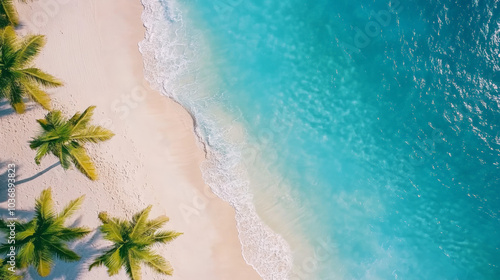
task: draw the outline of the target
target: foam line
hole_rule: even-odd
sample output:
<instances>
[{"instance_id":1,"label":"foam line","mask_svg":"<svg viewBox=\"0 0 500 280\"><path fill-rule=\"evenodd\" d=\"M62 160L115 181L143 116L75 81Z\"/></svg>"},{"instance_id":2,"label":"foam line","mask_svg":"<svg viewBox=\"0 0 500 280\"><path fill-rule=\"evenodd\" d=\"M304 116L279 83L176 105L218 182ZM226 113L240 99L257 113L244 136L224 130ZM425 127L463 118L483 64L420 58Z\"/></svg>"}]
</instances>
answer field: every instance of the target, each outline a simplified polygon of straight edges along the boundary
<instances>
[{"instance_id":1,"label":"foam line","mask_svg":"<svg viewBox=\"0 0 500 280\"><path fill-rule=\"evenodd\" d=\"M180 11L177 7L175 1L157 0L142 0L144 8L142 18L146 31L145 39L138 45L144 60L145 76L154 89L178 102L190 112L195 121L195 131L200 140L205 144L207 159L201 168L204 180L211 188L215 194L232 205L236 211L236 221L244 259L266 280L287 280L293 263L290 247L280 235L274 232L259 218L252 200L247 173L241 159L241 153L236 144L230 143L225 134L230 124L214 116L213 108L221 107L214 98L199 93L210 91L197 76L200 68L197 64L201 57L200 45L203 40L187 34L187 30Z\"/></svg>"}]
</instances>

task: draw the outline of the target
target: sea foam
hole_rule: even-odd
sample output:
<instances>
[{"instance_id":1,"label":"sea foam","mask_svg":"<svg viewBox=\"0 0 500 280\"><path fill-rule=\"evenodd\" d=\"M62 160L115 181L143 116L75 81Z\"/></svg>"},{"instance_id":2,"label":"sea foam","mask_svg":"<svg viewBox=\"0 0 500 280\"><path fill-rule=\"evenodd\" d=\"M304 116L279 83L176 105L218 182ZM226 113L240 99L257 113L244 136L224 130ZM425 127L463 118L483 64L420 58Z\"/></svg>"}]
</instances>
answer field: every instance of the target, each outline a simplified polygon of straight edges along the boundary
<instances>
[{"instance_id":1,"label":"sea foam","mask_svg":"<svg viewBox=\"0 0 500 280\"><path fill-rule=\"evenodd\" d=\"M278 234L274 232L259 218L252 200L247 172L242 161L241 143L233 143L229 135L235 120L228 118L227 109L216 99L220 91L211 79L207 79L202 66L203 60L207 58L207 49L203 43L204 39L202 35L187 28L181 10L175 1L155 0L142 0L145 9L142 18L146 31L145 39L138 45L144 59L145 76L153 88L184 106L195 120L195 132L204 145L207 159L201 167L204 180L216 195L231 204L236 211L236 220L244 258L259 274L264 280L287 280L293 264L291 249L285 240Z\"/></svg>"}]
</instances>

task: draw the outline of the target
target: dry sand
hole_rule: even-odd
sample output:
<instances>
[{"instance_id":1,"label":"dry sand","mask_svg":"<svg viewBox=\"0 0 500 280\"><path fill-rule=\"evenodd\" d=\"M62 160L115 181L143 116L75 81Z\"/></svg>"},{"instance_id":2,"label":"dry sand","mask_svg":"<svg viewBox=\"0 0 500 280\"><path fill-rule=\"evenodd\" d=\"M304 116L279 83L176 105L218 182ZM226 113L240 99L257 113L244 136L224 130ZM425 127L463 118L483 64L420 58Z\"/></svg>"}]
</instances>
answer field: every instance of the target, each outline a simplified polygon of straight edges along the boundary
<instances>
[{"instance_id":1,"label":"dry sand","mask_svg":"<svg viewBox=\"0 0 500 280\"><path fill-rule=\"evenodd\" d=\"M234 208L213 195L201 178L200 165L204 158L203 148L193 133L193 120L181 106L152 90L143 78L143 61L137 45L144 35L141 19L142 7L139 1L99 0L43 0L27 4L17 4L23 26L18 33L37 33L46 35L48 43L35 63L40 68L63 80L65 87L50 90L54 107L69 115L93 105L97 106L94 123L109 127L117 134L113 139L100 145L90 147L89 151L97 163L100 179L93 183L76 170L63 171L53 156L46 157L38 167L34 162L35 152L29 149L27 142L40 130L34 119L42 118L46 112L32 104L24 115L15 115L5 102L0 103L0 208L6 208L6 164L17 164L17 199L18 217L31 217L34 201L43 189L51 187L58 207L81 195L86 195L85 203L74 219L74 224L83 225L96 229L99 224L97 213L106 210L112 215L128 217L150 204L154 205L151 217L164 214L171 218L166 228L185 233L171 244L158 247L158 251L171 262L174 268L174 276L169 277L156 274L147 269L143 270L144 279L200 280L205 279L240 279L244 280L261 279L258 275L243 259L236 229ZM58 261L50 276L42 279L108 279L105 268L101 267L88 272L88 265L98 251L108 244L95 230L89 237L72 247L83 256L80 262L66 264ZM128 279L123 271L111 279ZM34 271L30 269L28 278L38 279Z\"/></svg>"}]
</instances>

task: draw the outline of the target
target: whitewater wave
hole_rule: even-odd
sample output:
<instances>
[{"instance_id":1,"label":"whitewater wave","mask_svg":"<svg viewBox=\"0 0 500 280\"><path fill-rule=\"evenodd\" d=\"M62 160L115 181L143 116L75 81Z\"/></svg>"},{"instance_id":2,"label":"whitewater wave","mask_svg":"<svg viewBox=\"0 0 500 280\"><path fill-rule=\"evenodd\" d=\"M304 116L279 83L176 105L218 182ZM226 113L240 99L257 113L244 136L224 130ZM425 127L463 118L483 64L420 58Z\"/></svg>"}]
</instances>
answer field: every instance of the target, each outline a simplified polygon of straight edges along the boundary
<instances>
[{"instance_id":1,"label":"whitewater wave","mask_svg":"<svg viewBox=\"0 0 500 280\"><path fill-rule=\"evenodd\" d=\"M234 120L226 120L216 111L226 111L217 100L218 90L210 90L209 79L204 78L200 64L207 57L203 42L203 35L188 33L182 14L175 1L157 0L141 0L144 7L142 20L146 29L145 39L138 44L144 60L145 76L153 88L178 102L188 110L195 121L195 131L201 142L205 144L207 159L201 167L204 179L215 194L232 205L236 211L236 220L244 259L266 280L281 280L288 279L293 263L290 247L282 237L271 230L258 216L250 192L247 172L242 161L241 144L231 142L228 137Z\"/></svg>"}]
</instances>

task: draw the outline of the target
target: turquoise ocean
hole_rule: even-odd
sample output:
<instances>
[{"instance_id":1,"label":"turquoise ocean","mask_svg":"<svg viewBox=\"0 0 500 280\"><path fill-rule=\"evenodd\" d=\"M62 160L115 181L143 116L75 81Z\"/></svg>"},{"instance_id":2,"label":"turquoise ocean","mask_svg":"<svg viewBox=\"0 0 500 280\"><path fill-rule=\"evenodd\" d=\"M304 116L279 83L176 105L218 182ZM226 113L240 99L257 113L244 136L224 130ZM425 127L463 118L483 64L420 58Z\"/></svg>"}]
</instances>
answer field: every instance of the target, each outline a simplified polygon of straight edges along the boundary
<instances>
[{"instance_id":1,"label":"turquoise ocean","mask_svg":"<svg viewBox=\"0 0 500 280\"><path fill-rule=\"evenodd\" d=\"M244 257L266 279L431 279L500 279L500 9L498 0L410 0L406 1L358 0L212 0L142 0L146 8L143 18L147 31L146 39L139 45L144 57L147 78L158 90L182 104L195 119L197 133L205 145L210 160L202 167L205 180L217 194L235 207Z\"/></svg>"}]
</instances>

